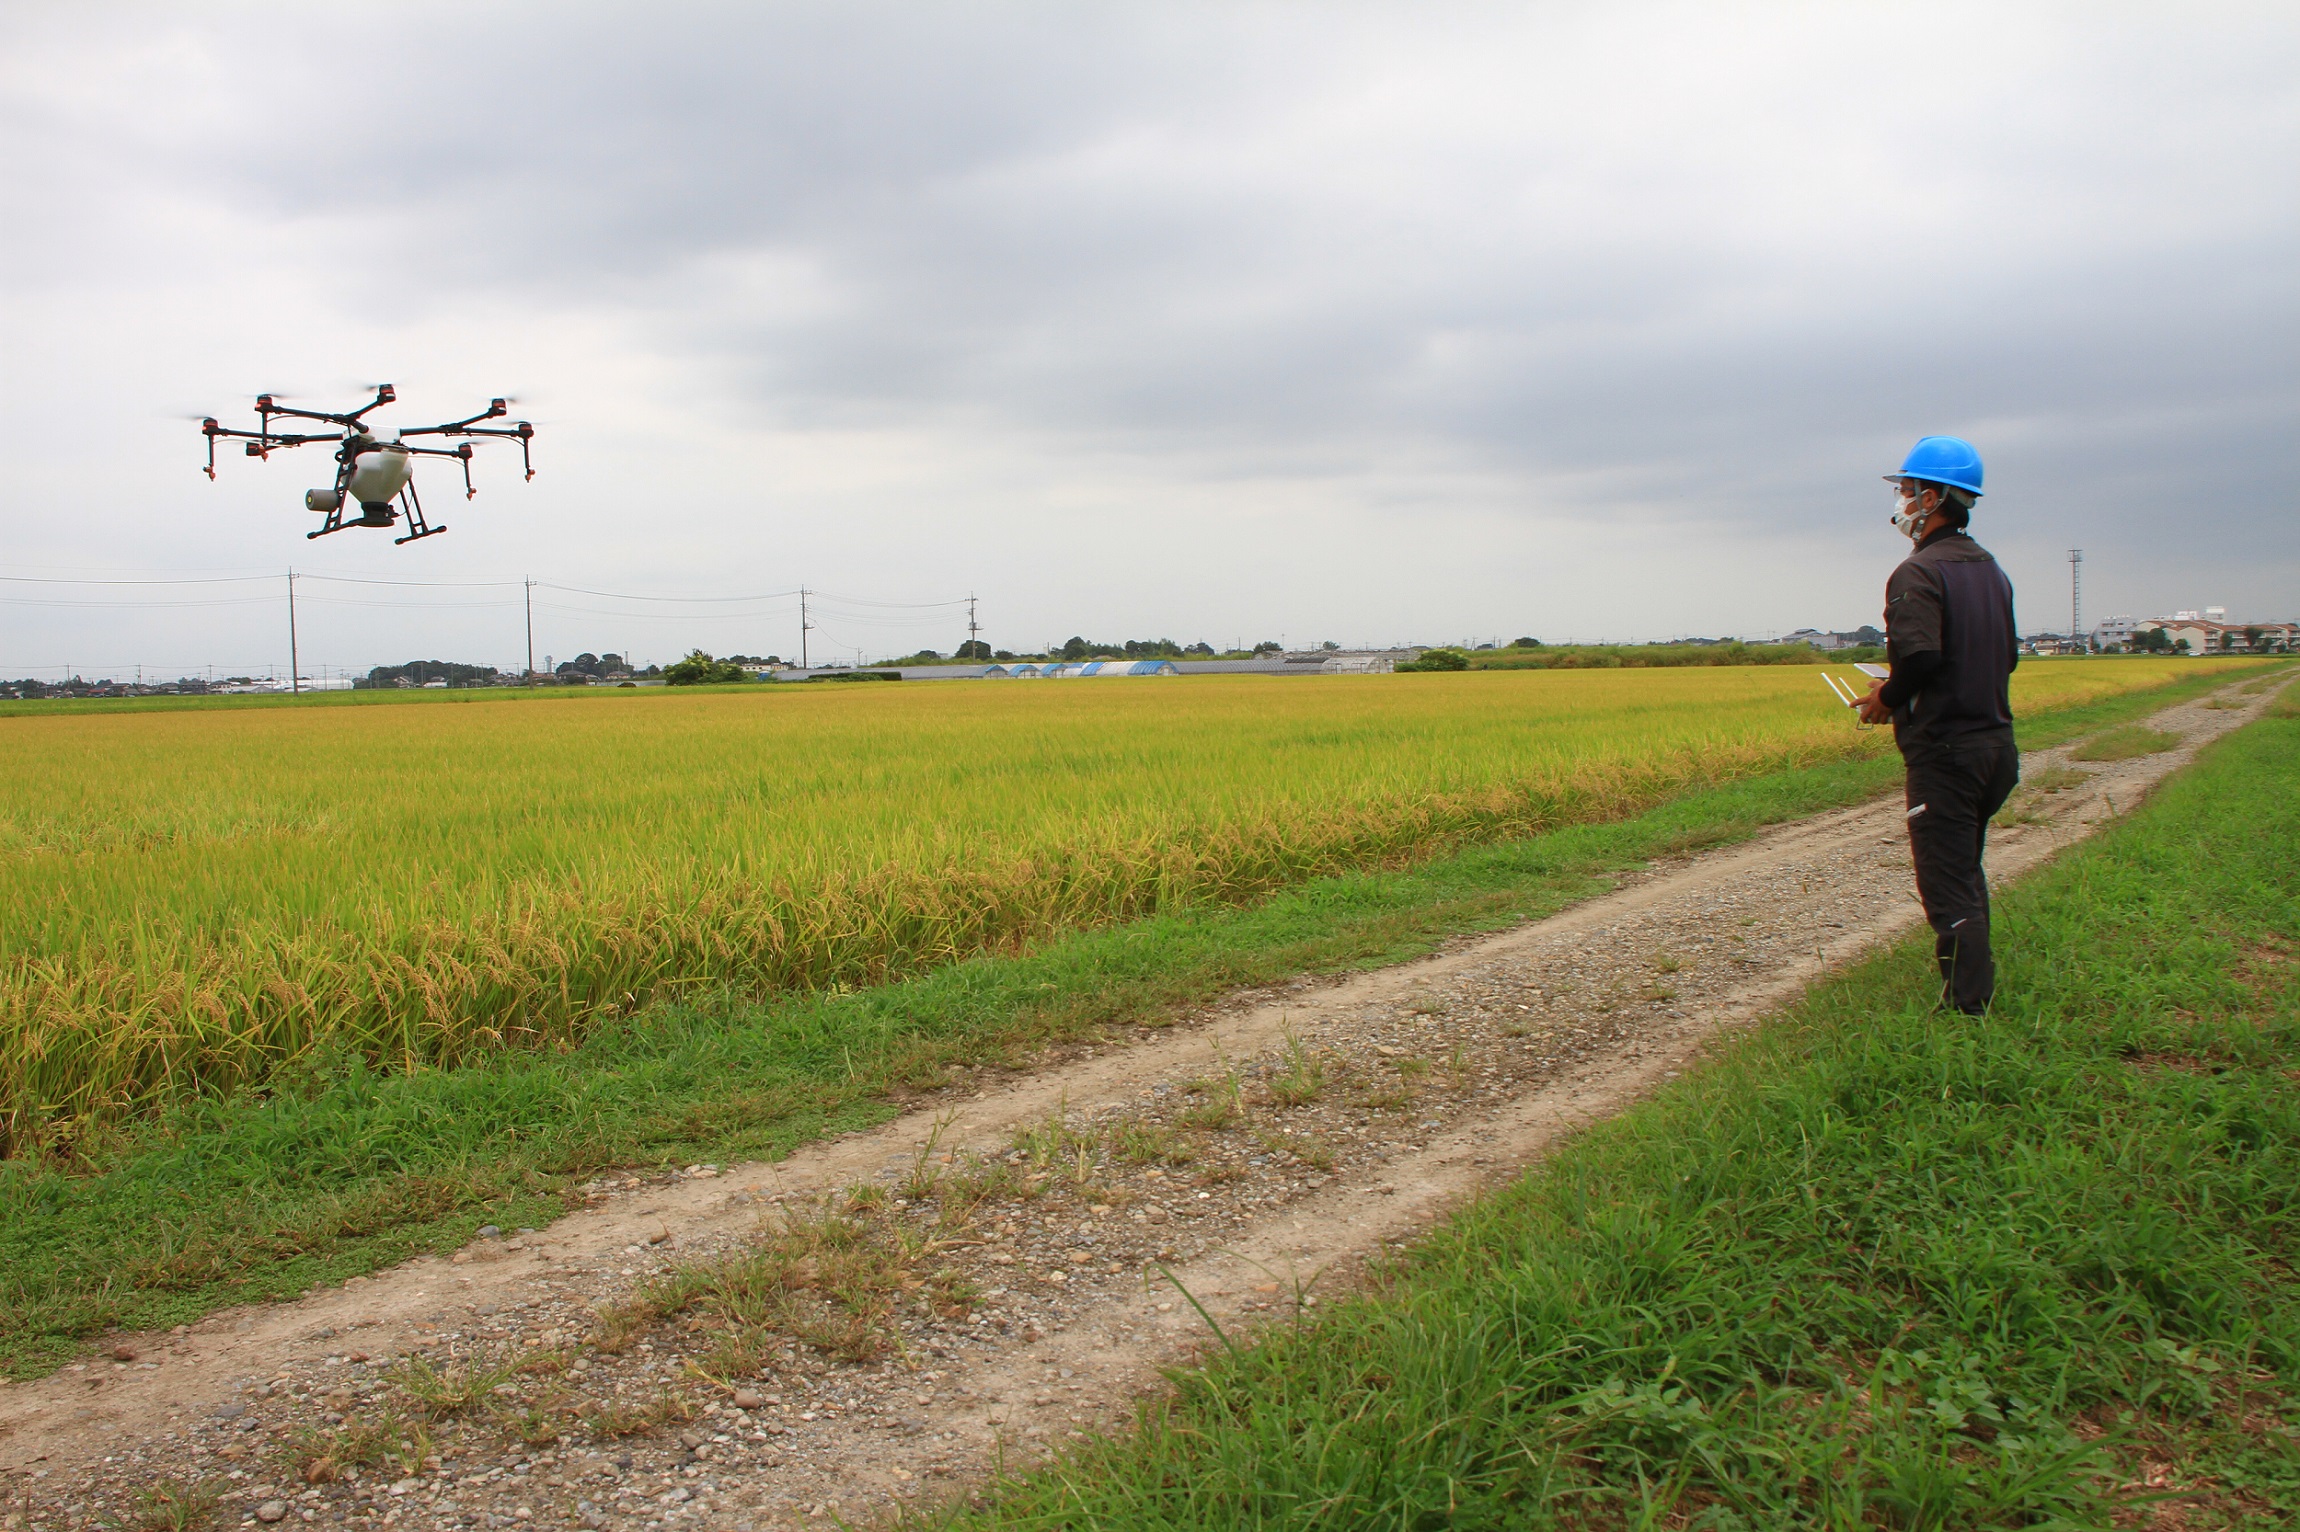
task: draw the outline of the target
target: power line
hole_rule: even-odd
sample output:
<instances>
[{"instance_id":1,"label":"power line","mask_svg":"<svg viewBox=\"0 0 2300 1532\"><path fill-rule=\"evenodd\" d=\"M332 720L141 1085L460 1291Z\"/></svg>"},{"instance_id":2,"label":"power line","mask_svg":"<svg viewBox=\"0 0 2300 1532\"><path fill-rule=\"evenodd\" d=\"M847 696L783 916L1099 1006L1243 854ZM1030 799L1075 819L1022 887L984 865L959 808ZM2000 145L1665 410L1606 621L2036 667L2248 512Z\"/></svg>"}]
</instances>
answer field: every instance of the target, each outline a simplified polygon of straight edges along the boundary
<instances>
[{"instance_id":1,"label":"power line","mask_svg":"<svg viewBox=\"0 0 2300 1532\"><path fill-rule=\"evenodd\" d=\"M119 586L177 585L204 585L259 582L278 577L274 575L260 575L198 578L184 577L145 579L95 579L83 578L0 575L0 581L13 583Z\"/></svg>"},{"instance_id":2,"label":"power line","mask_svg":"<svg viewBox=\"0 0 2300 1532\"><path fill-rule=\"evenodd\" d=\"M269 595L199 600L110 601L0 597L0 605L48 608L66 608L92 610L165 610L267 604L275 598Z\"/></svg>"},{"instance_id":3,"label":"power line","mask_svg":"<svg viewBox=\"0 0 2300 1532\"><path fill-rule=\"evenodd\" d=\"M732 603L789 599L803 593L797 590L792 590L737 596L665 596L610 592L558 585L548 582L536 582L542 588L611 599L656 602L684 602L702 604Z\"/></svg>"}]
</instances>

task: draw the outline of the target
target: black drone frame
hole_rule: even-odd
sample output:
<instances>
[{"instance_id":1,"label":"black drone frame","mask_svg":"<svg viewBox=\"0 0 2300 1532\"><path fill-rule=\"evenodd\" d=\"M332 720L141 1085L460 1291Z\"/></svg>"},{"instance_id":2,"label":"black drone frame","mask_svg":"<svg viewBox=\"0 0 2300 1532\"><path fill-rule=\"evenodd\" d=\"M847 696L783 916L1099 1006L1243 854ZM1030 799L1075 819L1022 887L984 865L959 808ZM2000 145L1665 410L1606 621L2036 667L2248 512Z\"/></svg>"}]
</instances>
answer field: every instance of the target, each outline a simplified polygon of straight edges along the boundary
<instances>
[{"instance_id":1,"label":"black drone frame","mask_svg":"<svg viewBox=\"0 0 2300 1532\"><path fill-rule=\"evenodd\" d=\"M252 432L221 426L213 417L202 418L202 429L208 444L207 476L216 477L215 452L217 438L244 439L246 456L268 459L271 451L320 442L341 443L335 455L338 467L332 503L325 506L326 522L306 538L317 538L353 526L390 528L404 512L410 531L393 541L398 545L447 531L447 525L431 526L425 517L411 476L398 493L401 510L394 512L388 502L361 506L361 517L345 520L349 482L361 454L383 448L368 435L363 416L397 399L392 384L379 384L374 400L356 410L344 412L312 411L279 404L270 393L258 395L259 430ZM457 459L462 465L468 500L477 494L470 474L475 445L467 439L451 449L407 446L404 439L423 435L512 439L520 443L526 480L534 478L530 449L534 427L527 420L492 429L477 423L507 416L508 400L498 397L478 415L430 426L400 429L398 449L409 455ZM274 417L325 422L342 428L334 433L283 432L272 429Z\"/></svg>"}]
</instances>

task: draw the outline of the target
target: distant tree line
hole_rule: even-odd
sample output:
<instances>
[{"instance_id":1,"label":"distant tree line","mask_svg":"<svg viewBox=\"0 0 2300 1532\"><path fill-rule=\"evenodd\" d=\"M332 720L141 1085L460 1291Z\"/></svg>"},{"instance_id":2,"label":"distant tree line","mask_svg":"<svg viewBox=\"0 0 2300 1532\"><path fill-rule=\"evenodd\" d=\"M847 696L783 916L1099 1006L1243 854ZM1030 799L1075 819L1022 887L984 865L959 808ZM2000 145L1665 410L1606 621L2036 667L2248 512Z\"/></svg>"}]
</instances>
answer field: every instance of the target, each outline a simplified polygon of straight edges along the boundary
<instances>
[{"instance_id":1,"label":"distant tree line","mask_svg":"<svg viewBox=\"0 0 2300 1532\"><path fill-rule=\"evenodd\" d=\"M1667 644L1543 646L1534 640L1522 639L1505 648L1478 651L1464 655L1468 669L1667 668L1709 666L1823 665L1880 660L1885 656L1882 647L1860 646L1824 652L1804 643L1750 644L1735 640Z\"/></svg>"},{"instance_id":2,"label":"distant tree line","mask_svg":"<svg viewBox=\"0 0 2300 1532\"><path fill-rule=\"evenodd\" d=\"M378 666L371 669L363 680L355 680L354 685L360 689L397 687L403 685L422 686L435 681L452 685L493 684L498 674L495 666L433 660L412 660L396 666Z\"/></svg>"},{"instance_id":3,"label":"distant tree line","mask_svg":"<svg viewBox=\"0 0 2300 1532\"><path fill-rule=\"evenodd\" d=\"M1219 651L1204 640L1184 645L1170 638L1098 641L1075 635L1060 645L1041 653L1020 653L1005 649L995 649L979 639L962 642L949 658L954 661L987 663L1020 660L1057 660L1075 662L1101 658L1214 658L1226 653L1246 652L1255 655L1282 652L1284 646L1273 640L1261 642L1248 651ZM945 657L937 650L923 649L889 663L897 665L924 665L944 662ZM1323 646L1330 651L1341 647L1330 641Z\"/></svg>"}]
</instances>

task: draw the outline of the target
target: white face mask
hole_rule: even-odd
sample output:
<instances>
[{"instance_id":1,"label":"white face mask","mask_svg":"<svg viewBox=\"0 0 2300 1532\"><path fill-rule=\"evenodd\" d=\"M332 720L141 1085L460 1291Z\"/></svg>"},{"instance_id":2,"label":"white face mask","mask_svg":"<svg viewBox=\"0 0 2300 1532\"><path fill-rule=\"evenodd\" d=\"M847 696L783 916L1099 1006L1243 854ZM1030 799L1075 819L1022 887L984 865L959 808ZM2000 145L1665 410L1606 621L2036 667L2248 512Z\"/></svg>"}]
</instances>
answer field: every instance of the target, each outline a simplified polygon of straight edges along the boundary
<instances>
[{"instance_id":1,"label":"white face mask","mask_svg":"<svg viewBox=\"0 0 2300 1532\"><path fill-rule=\"evenodd\" d=\"M1897 494L1892 520L1894 526L1914 542L1918 539L1920 526L1925 518L1925 513L1920 507L1917 496L1903 488Z\"/></svg>"}]
</instances>

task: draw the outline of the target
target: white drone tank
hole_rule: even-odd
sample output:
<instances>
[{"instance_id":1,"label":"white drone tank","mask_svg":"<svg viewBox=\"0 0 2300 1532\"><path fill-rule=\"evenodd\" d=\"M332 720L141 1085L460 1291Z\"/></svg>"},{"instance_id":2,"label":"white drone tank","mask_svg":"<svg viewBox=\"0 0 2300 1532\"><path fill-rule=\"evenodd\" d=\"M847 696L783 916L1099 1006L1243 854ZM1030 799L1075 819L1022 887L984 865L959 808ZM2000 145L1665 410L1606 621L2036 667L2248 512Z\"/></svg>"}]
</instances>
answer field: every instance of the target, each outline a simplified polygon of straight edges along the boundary
<instances>
[{"instance_id":1,"label":"white drone tank","mask_svg":"<svg viewBox=\"0 0 2300 1532\"><path fill-rule=\"evenodd\" d=\"M396 440L381 440L359 451L347 487L351 500L362 505L391 501L408 482L412 469L412 458Z\"/></svg>"}]
</instances>

